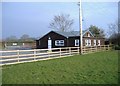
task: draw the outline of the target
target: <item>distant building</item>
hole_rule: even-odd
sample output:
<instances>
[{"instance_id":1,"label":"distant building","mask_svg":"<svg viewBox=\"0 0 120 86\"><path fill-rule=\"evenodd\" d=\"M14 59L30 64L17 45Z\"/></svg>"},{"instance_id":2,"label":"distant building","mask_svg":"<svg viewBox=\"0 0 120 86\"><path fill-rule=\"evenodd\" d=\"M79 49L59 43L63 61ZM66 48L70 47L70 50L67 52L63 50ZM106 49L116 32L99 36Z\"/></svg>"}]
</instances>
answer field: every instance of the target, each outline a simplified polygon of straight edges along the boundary
<instances>
[{"instance_id":1,"label":"distant building","mask_svg":"<svg viewBox=\"0 0 120 86\"><path fill-rule=\"evenodd\" d=\"M80 44L80 32L78 31L65 32L55 31L50 31L50 32L44 35L38 39L36 41L36 46L39 50L40 47L40 49L45 48L51 48L66 47L72 47L79 46ZM104 45L105 43L105 38L98 37L94 37L92 33L88 30L84 30L86 31L83 31L83 46L88 46L86 47L93 46L97 46Z\"/></svg>"},{"instance_id":2,"label":"distant building","mask_svg":"<svg viewBox=\"0 0 120 86\"><path fill-rule=\"evenodd\" d=\"M26 48L31 49L36 48L36 42L34 41L10 41L12 42L8 41L10 42L4 42L4 45L6 49L28 49Z\"/></svg>"}]
</instances>

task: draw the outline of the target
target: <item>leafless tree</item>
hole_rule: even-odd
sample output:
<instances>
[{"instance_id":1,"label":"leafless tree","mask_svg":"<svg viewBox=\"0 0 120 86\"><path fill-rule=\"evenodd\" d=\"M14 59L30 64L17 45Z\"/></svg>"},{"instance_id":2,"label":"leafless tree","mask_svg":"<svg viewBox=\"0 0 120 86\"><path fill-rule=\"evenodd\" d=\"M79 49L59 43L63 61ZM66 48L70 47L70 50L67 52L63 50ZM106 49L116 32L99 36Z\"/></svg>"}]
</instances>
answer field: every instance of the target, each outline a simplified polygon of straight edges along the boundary
<instances>
[{"instance_id":1,"label":"leafless tree","mask_svg":"<svg viewBox=\"0 0 120 86\"><path fill-rule=\"evenodd\" d=\"M118 27L118 21L114 22L116 23L112 23L108 25L109 28L108 33L110 36L114 34L118 34L118 30L119 32Z\"/></svg>"},{"instance_id":2,"label":"leafless tree","mask_svg":"<svg viewBox=\"0 0 120 86\"><path fill-rule=\"evenodd\" d=\"M52 21L49 26L49 28L59 31L65 32L70 31L72 30L72 26L74 22L73 19L70 19L70 15L68 14L62 14L58 15L54 16L54 17Z\"/></svg>"},{"instance_id":3,"label":"leafless tree","mask_svg":"<svg viewBox=\"0 0 120 86\"><path fill-rule=\"evenodd\" d=\"M109 31L108 31L110 36L109 39L113 44L116 44L120 46L120 34L119 30L120 32L119 28L120 30L119 26L119 22L118 21L112 24L109 24Z\"/></svg>"}]
</instances>

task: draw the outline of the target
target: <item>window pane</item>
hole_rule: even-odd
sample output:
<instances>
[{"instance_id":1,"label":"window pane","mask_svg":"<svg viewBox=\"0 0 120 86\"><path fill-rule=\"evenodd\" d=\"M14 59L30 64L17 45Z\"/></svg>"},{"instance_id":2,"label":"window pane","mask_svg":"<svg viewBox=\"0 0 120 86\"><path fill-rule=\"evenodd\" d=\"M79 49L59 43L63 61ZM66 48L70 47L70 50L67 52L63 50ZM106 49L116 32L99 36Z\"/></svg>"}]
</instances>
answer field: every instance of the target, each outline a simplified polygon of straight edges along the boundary
<instances>
[{"instance_id":1,"label":"window pane","mask_svg":"<svg viewBox=\"0 0 120 86\"><path fill-rule=\"evenodd\" d=\"M64 40L56 40L55 43L56 46L64 46Z\"/></svg>"}]
</instances>

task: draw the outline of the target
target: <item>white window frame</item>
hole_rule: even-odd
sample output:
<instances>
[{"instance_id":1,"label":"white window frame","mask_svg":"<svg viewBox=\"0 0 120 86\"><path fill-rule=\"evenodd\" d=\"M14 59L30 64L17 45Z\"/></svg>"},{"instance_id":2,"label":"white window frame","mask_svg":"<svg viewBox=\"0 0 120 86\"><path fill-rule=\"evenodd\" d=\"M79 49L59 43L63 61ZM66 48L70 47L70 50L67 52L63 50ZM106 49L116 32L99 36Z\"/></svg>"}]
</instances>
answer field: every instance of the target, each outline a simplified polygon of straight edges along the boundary
<instances>
[{"instance_id":1,"label":"white window frame","mask_svg":"<svg viewBox=\"0 0 120 86\"><path fill-rule=\"evenodd\" d=\"M22 43L23 47L25 44L26 43Z\"/></svg>"},{"instance_id":2,"label":"white window frame","mask_svg":"<svg viewBox=\"0 0 120 86\"><path fill-rule=\"evenodd\" d=\"M98 46L100 46L100 40L98 40Z\"/></svg>"},{"instance_id":3,"label":"white window frame","mask_svg":"<svg viewBox=\"0 0 120 86\"><path fill-rule=\"evenodd\" d=\"M88 32L87 36L90 37L90 34Z\"/></svg>"},{"instance_id":4,"label":"white window frame","mask_svg":"<svg viewBox=\"0 0 120 86\"><path fill-rule=\"evenodd\" d=\"M79 39L75 39L75 46L79 46Z\"/></svg>"},{"instance_id":5,"label":"white window frame","mask_svg":"<svg viewBox=\"0 0 120 86\"><path fill-rule=\"evenodd\" d=\"M64 46L64 40L55 40L55 46Z\"/></svg>"},{"instance_id":6,"label":"white window frame","mask_svg":"<svg viewBox=\"0 0 120 86\"><path fill-rule=\"evenodd\" d=\"M85 39L85 46L88 46L88 39Z\"/></svg>"},{"instance_id":7,"label":"white window frame","mask_svg":"<svg viewBox=\"0 0 120 86\"><path fill-rule=\"evenodd\" d=\"M13 46L16 46L18 44L16 43L12 43Z\"/></svg>"},{"instance_id":8,"label":"white window frame","mask_svg":"<svg viewBox=\"0 0 120 86\"><path fill-rule=\"evenodd\" d=\"M88 46L91 46L91 39L89 39L88 42Z\"/></svg>"},{"instance_id":9,"label":"white window frame","mask_svg":"<svg viewBox=\"0 0 120 86\"><path fill-rule=\"evenodd\" d=\"M94 46L96 46L96 40L94 38Z\"/></svg>"}]
</instances>

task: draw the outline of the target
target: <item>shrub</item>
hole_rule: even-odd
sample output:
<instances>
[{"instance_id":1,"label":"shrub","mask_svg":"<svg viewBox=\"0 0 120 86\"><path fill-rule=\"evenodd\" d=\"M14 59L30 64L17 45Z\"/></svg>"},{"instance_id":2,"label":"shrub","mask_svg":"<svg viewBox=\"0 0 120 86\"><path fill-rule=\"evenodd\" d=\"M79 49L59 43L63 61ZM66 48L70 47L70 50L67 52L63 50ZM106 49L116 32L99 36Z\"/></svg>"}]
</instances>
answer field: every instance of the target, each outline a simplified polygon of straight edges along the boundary
<instances>
[{"instance_id":1,"label":"shrub","mask_svg":"<svg viewBox=\"0 0 120 86\"><path fill-rule=\"evenodd\" d=\"M120 50L120 45L115 45L115 50Z\"/></svg>"}]
</instances>

